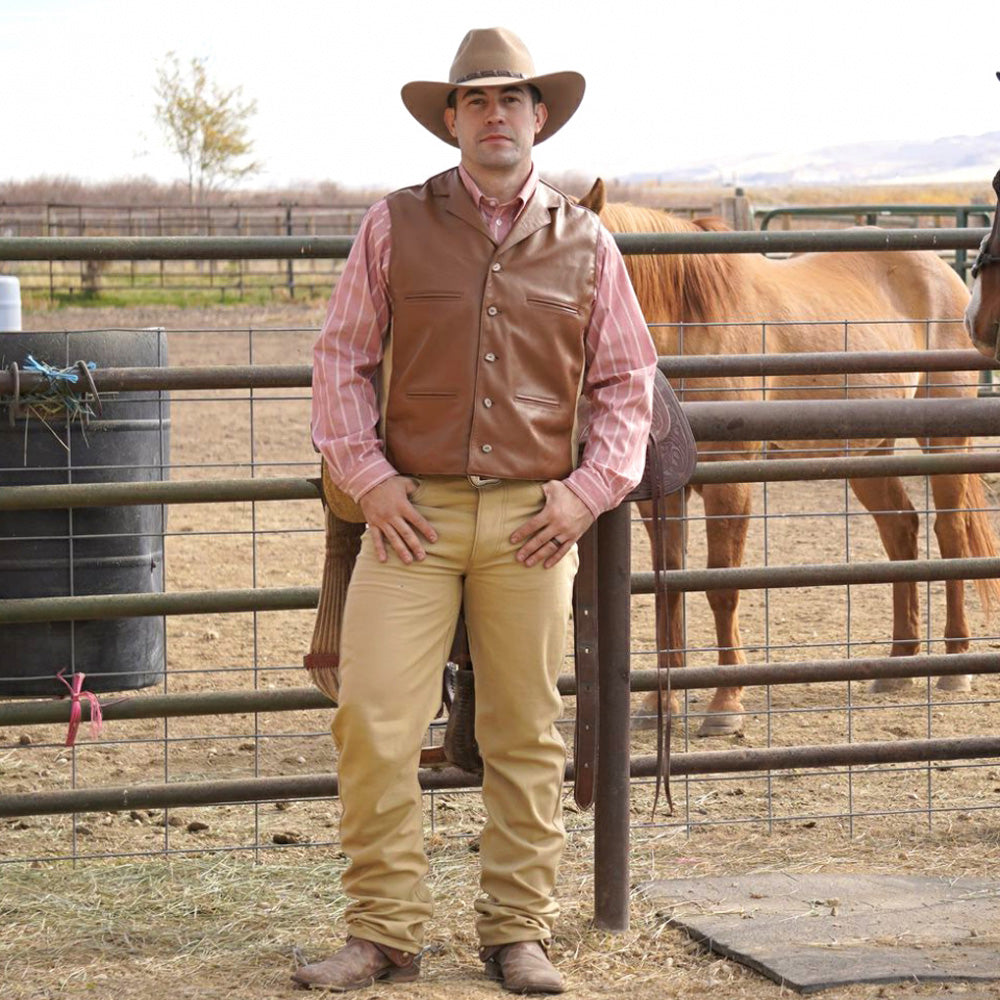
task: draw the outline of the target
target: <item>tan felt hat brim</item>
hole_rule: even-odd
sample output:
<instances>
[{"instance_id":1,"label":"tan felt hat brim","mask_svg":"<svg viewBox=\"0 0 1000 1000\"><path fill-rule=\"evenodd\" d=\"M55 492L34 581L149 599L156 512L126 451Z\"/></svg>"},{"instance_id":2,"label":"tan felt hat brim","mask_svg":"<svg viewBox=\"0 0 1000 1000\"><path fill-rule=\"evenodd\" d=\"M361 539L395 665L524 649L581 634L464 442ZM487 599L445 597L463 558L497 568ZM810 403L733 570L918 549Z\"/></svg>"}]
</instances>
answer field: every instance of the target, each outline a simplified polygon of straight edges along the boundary
<instances>
[{"instance_id":1,"label":"tan felt hat brim","mask_svg":"<svg viewBox=\"0 0 1000 1000\"><path fill-rule=\"evenodd\" d=\"M480 78L462 85L482 87L533 84L539 91L548 112L548 119L535 139L535 145L544 141L560 129L573 115L582 101L586 84L582 75L572 71L567 71L522 79L514 77L494 77ZM401 91L403 103L416 120L437 137L450 145L457 147L458 143L446 128L443 117L447 104L448 95L460 85L445 82L415 81L404 85Z\"/></svg>"}]
</instances>

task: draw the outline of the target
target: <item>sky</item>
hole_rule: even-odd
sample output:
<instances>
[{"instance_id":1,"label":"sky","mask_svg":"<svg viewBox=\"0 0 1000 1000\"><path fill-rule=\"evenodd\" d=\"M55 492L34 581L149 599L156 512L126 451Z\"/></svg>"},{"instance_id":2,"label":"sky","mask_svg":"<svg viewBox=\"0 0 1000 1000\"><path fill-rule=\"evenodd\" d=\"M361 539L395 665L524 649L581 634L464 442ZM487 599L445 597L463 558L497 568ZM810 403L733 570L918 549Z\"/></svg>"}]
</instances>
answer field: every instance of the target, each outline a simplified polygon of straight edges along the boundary
<instances>
[{"instance_id":1,"label":"sky","mask_svg":"<svg viewBox=\"0 0 1000 1000\"><path fill-rule=\"evenodd\" d=\"M346 187L394 187L419 181L455 163L456 152L418 125L402 106L398 89L409 80L444 80L465 30L502 24L518 33L530 48L538 74L573 69L588 79L583 105L570 122L534 153L541 172L618 177L704 163L717 164L724 177L737 161L763 153L797 153L832 145L888 139L924 139L1000 131L1000 4L995 0L836 0L685 0L540 0L489 7L464 0L291 0L164 0L0 0L0 181L65 175L95 182L147 175L164 183L185 177L181 161L169 148L154 118L156 70L171 50L183 61L205 57L210 77L225 88L239 86L258 106L249 128L263 170L248 186L269 188L332 180Z\"/></svg>"}]
</instances>

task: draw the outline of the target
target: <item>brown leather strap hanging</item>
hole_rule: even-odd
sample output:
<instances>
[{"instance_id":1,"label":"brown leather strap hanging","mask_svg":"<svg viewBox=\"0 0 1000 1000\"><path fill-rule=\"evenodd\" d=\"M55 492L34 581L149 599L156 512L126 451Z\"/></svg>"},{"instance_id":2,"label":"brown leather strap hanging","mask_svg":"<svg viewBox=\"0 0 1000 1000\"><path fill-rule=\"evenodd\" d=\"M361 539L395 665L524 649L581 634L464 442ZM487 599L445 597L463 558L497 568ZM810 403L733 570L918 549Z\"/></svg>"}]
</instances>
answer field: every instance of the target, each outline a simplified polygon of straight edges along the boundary
<instances>
[{"instance_id":1,"label":"brown leather strap hanging","mask_svg":"<svg viewBox=\"0 0 1000 1000\"><path fill-rule=\"evenodd\" d=\"M598 711L599 689L598 685L597 546L597 532L595 524L578 540L579 568L575 581L573 606L575 631L574 642L576 689L576 713L574 747L574 798L580 809L587 809L593 802L598 762Z\"/></svg>"},{"instance_id":2,"label":"brown leather strap hanging","mask_svg":"<svg viewBox=\"0 0 1000 1000\"><path fill-rule=\"evenodd\" d=\"M667 495L684 487L692 475L697 459L696 444L687 419L665 375L658 369L654 378L652 418L643 479L626 500L647 500L652 502L652 556L656 621L666 621L666 588L663 582L663 536L664 502ZM674 811L669 781L671 720L669 711L663 709L664 700L670 697L670 669L657 669L657 777L653 808L654 815L662 789L666 796L669 810Z\"/></svg>"}]
</instances>

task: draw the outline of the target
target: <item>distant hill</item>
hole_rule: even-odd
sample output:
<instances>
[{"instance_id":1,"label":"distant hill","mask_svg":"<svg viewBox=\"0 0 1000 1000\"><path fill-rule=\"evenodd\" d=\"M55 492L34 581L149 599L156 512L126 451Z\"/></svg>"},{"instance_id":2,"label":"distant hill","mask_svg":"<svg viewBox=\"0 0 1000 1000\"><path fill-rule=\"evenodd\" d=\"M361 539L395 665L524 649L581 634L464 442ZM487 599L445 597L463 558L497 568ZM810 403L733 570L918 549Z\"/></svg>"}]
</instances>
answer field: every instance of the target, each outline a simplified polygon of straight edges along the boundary
<instances>
[{"instance_id":1,"label":"distant hill","mask_svg":"<svg viewBox=\"0 0 1000 1000\"><path fill-rule=\"evenodd\" d=\"M954 136L925 141L888 140L826 147L803 153L792 154L779 152L753 155L630 175L619 180L628 183L661 182L733 184L755 187L802 185L910 183L948 183L988 181L1000 167L1000 131L974 136Z\"/></svg>"}]
</instances>

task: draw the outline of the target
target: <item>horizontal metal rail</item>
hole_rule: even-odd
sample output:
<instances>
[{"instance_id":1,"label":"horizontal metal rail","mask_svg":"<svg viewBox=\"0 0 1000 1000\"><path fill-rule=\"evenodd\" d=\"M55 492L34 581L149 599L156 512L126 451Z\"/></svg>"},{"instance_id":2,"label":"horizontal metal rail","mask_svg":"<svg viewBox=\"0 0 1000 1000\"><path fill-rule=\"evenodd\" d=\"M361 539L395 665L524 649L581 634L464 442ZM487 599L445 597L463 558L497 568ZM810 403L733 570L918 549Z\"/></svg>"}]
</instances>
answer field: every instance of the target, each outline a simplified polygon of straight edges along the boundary
<instances>
[{"instance_id":1,"label":"horizontal metal rail","mask_svg":"<svg viewBox=\"0 0 1000 1000\"><path fill-rule=\"evenodd\" d=\"M878 440L901 437L972 436L992 436L1000 426L1000 398L949 398L874 399L856 397L848 399L835 399L686 402L684 407L696 439L714 441L840 440L863 437Z\"/></svg>"},{"instance_id":2,"label":"horizontal metal rail","mask_svg":"<svg viewBox=\"0 0 1000 1000\"><path fill-rule=\"evenodd\" d=\"M100 368L91 373L98 393L127 391L260 389L269 388L309 388L311 384L311 367L304 365L236 365L230 366ZM23 394L45 388L49 382L44 374L19 370L17 374L17 384ZM9 369L0 371L0 395L11 394L15 391L15 377ZM82 384L78 388L82 393L87 388Z\"/></svg>"},{"instance_id":3,"label":"horizontal metal rail","mask_svg":"<svg viewBox=\"0 0 1000 1000\"><path fill-rule=\"evenodd\" d=\"M312 609L317 606L319 588L295 587L138 594L97 595L12 599L0 600L0 623L11 624L34 622L122 618L152 616ZM973 558L969 559L938 559L856 563L717 568L702 570L672 570L661 573L666 589L683 592L729 589L746 590L811 586L844 586L903 581L914 582L1000 578L1000 558ZM654 593L654 576L650 571L631 574L632 594Z\"/></svg>"},{"instance_id":4,"label":"horizontal metal rail","mask_svg":"<svg viewBox=\"0 0 1000 1000\"><path fill-rule=\"evenodd\" d=\"M0 819L24 816L274 801L287 799L332 798L338 794L338 781L334 774L314 774L286 777L267 777L92 788L10 794L0 798ZM856 766L1000 757L1000 737L966 737L755 749L674 753L670 757L670 775L776 771L814 767ZM481 784L481 777L453 768L420 771L420 786L426 790L475 788ZM655 757L639 757L630 762L631 777L650 777L656 774ZM573 780L573 765L566 766L565 781Z\"/></svg>"},{"instance_id":5,"label":"horizontal metal rail","mask_svg":"<svg viewBox=\"0 0 1000 1000\"><path fill-rule=\"evenodd\" d=\"M1000 673L1000 653L967 653L963 654L932 654L904 657L878 657L679 668L669 674L672 690L692 690L728 686L752 686L849 681L865 681L880 678L910 678L968 674ZM330 709L334 707L329 698L314 686L298 688L104 697L99 699L105 722L112 721ZM73 706L69 700L62 698L53 700L0 701L0 726L24 726L68 723ZM629 673L632 692L657 690L664 676L655 670L633 670ZM576 696L575 677L566 673L557 679L559 693L564 696ZM80 701L82 722L90 720L90 702Z\"/></svg>"},{"instance_id":6,"label":"horizontal metal rail","mask_svg":"<svg viewBox=\"0 0 1000 1000\"><path fill-rule=\"evenodd\" d=\"M940 372L990 370L998 363L976 351L937 350L898 352L861 352L832 350L827 352L809 352L781 354L701 355L667 356L658 358L658 367L670 378L762 377L789 375L843 375L897 372ZM794 325L829 325L832 330L843 330L857 324L847 322L786 324L745 322L710 325L722 329L740 324L760 329ZM665 325L692 328L698 324L667 324Z\"/></svg>"},{"instance_id":7,"label":"horizontal metal rail","mask_svg":"<svg viewBox=\"0 0 1000 1000\"><path fill-rule=\"evenodd\" d=\"M946 580L974 580L1000 577L1000 558L906 560L841 564L821 564L717 568L701 570L669 570L660 574L667 591L682 592L696 592L725 589L752 590L817 586L839 586L902 582L926 582ZM632 594L654 594L654 575L651 571L631 574Z\"/></svg>"},{"instance_id":8,"label":"horizontal metal rail","mask_svg":"<svg viewBox=\"0 0 1000 1000\"><path fill-rule=\"evenodd\" d=\"M790 218L799 217L853 217L864 216L870 225L876 224L875 219L902 216L940 217L951 216L963 225L970 216L992 217L994 209L987 204L912 204L848 204L821 206L788 206L758 210L753 213L755 223L759 222L758 229L767 230L773 219L780 217Z\"/></svg>"},{"instance_id":9,"label":"horizontal metal rail","mask_svg":"<svg viewBox=\"0 0 1000 1000\"><path fill-rule=\"evenodd\" d=\"M6 486L0 492L0 511L218 502L245 502L317 499L319 494L318 478L277 477L265 479L232 479ZM694 485L709 484L830 480L947 474L980 474L1000 471L1000 451L978 451L967 453L932 452L927 454L884 455L798 459L773 457L746 461L701 461L689 481Z\"/></svg>"},{"instance_id":10,"label":"horizontal metal rail","mask_svg":"<svg viewBox=\"0 0 1000 1000\"><path fill-rule=\"evenodd\" d=\"M134 482L82 484L56 484L29 486L4 486L0 491L0 510L64 509L90 507L219 502L244 502L305 499L316 500L319 496L318 480L289 477L275 478Z\"/></svg>"},{"instance_id":11,"label":"horizontal metal rail","mask_svg":"<svg viewBox=\"0 0 1000 1000\"><path fill-rule=\"evenodd\" d=\"M993 436L1000 428L1000 398L987 397L952 399L856 399L780 400L730 402L686 402L683 407L698 441L808 441L864 438L879 441L889 438Z\"/></svg>"},{"instance_id":12,"label":"horizontal metal rail","mask_svg":"<svg viewBox=\"0 0 1000 1000\"><path fill-rule=\"evenodd\" d=\"M841 375L893 372L968 371L990 370L996 361L970 349L962 351L854 352L841 351L775 354L661 356L658 361L659 368L669 377L674 379L819 374ZM94 383L99 392L175 390L219 390L310 387L312 371L308 365L237 365L227 366L106 368L93 371ZM18 371L17 380L21 392L30 392L47 386L46 377L41 373ZM8 370L0 370L0 395L11 394L15 389L14 374ZM774 327L788 324L754 323L747 321L745 325ZM830 323L833 328L844 329L845 322ZM696 324L669 324L691 328Z\"/></svg>"},{"instance_id":13,"label":"horizontal metal rail","mask_svg":"<svg viewBox=\"0 0 1000 1000\"><path fill-rule=\"evenodd\" d=\"M0 599L0 623L20 623L50 621L97 620L150 616L300 610L316 608L318 600L318 588L312 587L266 588L231 590L191 591L166 593L95 595L35 598Z\"/></svg>"},{"instance_id":14,"label":"horizontal metal rail","mask_svg":"<svg viewBox=\"0 0 1000 1000\"><path fill-rule=\"evenodd\" d=\"M261 237L226 236L216 237L0 237L0 260L198 260L344 258L348 255L354 237L311 237L289 236ZM960 228L885 230L862 228L835 231L648 233L615 233L616 244L626 254L679 253L788 252L887 250L948 250L976 248L989 230L985 228Z\"/></svg>"},{"instance_id":15,"label":"horizontal metal rail","mask_svg":"<svg viewBox=\"0 0 1000 1000\"><path fill-rule=\"evenodd\" d=\"M710 484L834 480L944 474L980 474L1000 471L1000 451L982 451L967 453L934 452L926 454L882 455L877 454L853 457L805 458L783 458L770 451L770 458L746 461L702 461L696 467L690 481L694 485ZM4 500L0 495L0 510Z\"/></svg>"}]
</instances>

